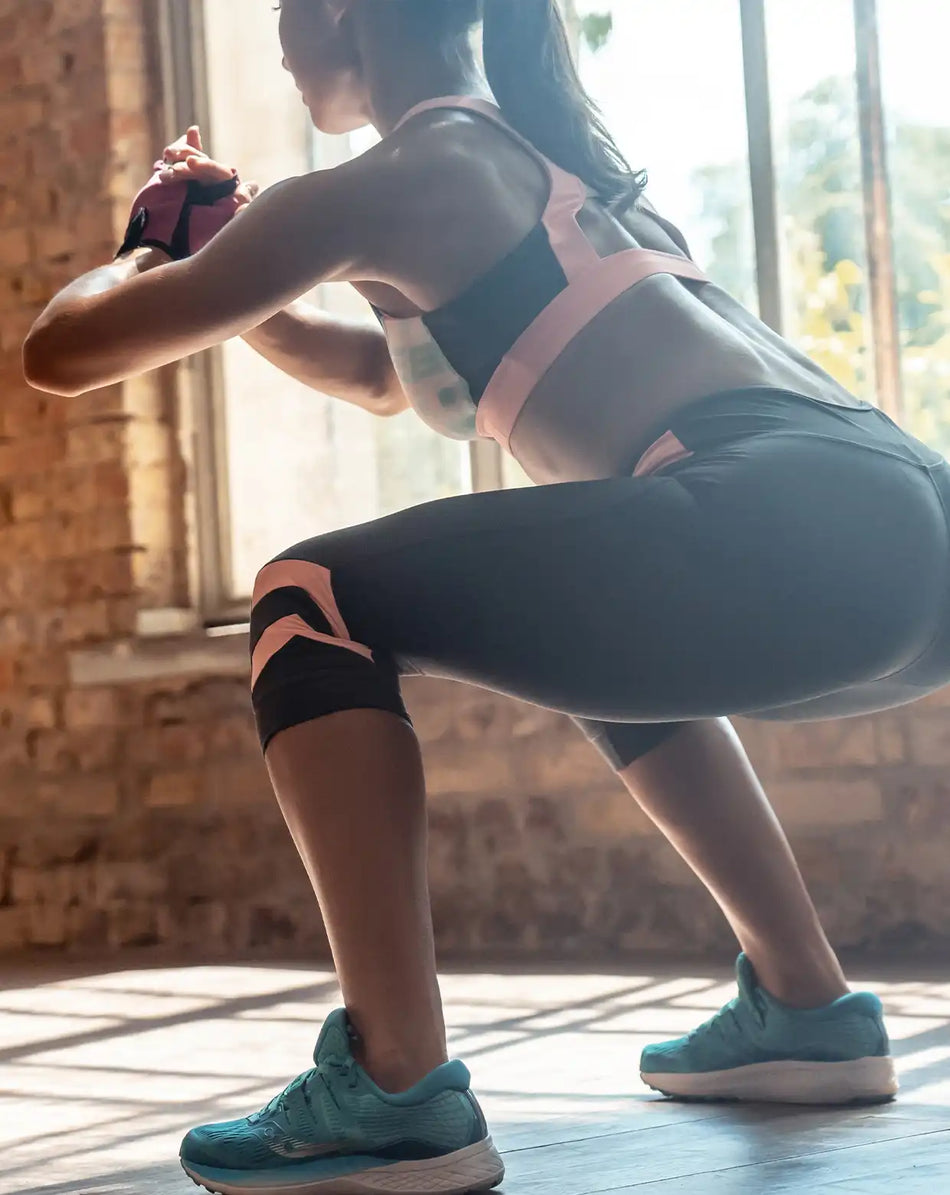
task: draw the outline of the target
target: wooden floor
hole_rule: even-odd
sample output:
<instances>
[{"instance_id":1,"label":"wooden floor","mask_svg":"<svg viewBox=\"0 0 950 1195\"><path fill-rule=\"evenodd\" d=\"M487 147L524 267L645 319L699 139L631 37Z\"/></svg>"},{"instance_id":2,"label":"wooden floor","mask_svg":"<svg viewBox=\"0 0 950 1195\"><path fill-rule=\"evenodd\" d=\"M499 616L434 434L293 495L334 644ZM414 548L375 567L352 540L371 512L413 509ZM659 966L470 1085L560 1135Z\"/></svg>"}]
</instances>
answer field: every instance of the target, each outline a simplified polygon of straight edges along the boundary
<instances>
[{"instance_id":1,"label":"wooden floor","mask_svg":"<svg viewBox=\"0 0 950 1195\"><path fill-rule=\"evenodd\" d=\"M639 1084L637 1054L644 1042L678 1034L693 1026L733 994L729 977L693 971L679 974L449 974L443 979L453 1052L467 1060L508 1166L507 1195L590 1195L595 1192L643 1192L652 1195L755 1195L808 1192L942 1195L950 1190L950 974L917 980L910 973L861 976L885 997L902 1074L903 1097L886 1108L840 1111L681 1106L655 1098ZM337 1000L332 976L303 969L271 967L123 970L118 967L67 976L28 971L0 981L0 1192L54 1195L183 1195L194 1190L176 1166L178 1140L190 1125L254 1111L307 1064L319 1021Z\"/></svg>"}]
</instances>

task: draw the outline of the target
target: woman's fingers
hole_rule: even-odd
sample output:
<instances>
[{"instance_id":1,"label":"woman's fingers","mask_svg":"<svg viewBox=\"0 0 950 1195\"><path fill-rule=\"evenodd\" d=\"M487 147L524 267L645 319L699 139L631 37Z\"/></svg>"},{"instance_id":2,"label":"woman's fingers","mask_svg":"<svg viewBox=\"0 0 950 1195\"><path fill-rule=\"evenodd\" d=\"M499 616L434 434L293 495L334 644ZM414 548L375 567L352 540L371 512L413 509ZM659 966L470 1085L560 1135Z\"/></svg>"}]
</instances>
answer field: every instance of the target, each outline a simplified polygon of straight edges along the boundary
<instances>
[{"instance_id":1,"label":"woman's fingers","mask_svg":"<svg viewBox=\"0 0 950 1195\"><path fill-rule=\"evenodd\" d=\"M225 181L233 177L235 172L230 168L206 158L200 158L193 155L187 159L165 166L160 175L161 181L170 182L194 180L209 184Z\"/></svg>"},{"instance_id":2,"label":"woman's fingers","mask_svg":"<svg viewBox=\"0 0 950 1195\"><path fill-rule=\"evenodd\" d=\"M199 127L193 124L183 136L164 150L163 158L164 166L159 178L164 182L195 180L208 184L224 181L233 177L235 173L233 169L211 159L204 151Z\"/></svg>"},{"instance_id":3,"label":"woman's fingers","mask_svg":"<svg viewBox=\"0 0 950 1195\"><path fill-rule=\"evenodd\" d=\"M259 184L255 182L242 184L235 193L238 202L238 206L235 213L238 214L246 209L258 195L260 190Z\"/></svg>"},{"instance_id":4,"label":"woman's fingers","mask_svg":"<svg viewBox=\"0 0 950 1195\"><path fill-rule=\"evenodd\" d=\"M165 148L163 155L163 159L167 162L172 163L183 161L188 157L196 154L196 147L190 143L189 134L186 134Z\"/></svg>"},{"instance_id":5,"label":"woman's fingers","mask_svg":"<svg viewBox=\"0 0 950 1195\"><path fill-rule=\"evenodd\" d=\"M204 151L199 127L195 125L189 128L185 134L172 144L166 147L163 153L163 161L173 164L186 160L190 157L195 156L206 158L207 156Z\"/></svg>"},{"instance_id":6,"label":"woman's fingers","mask_svg":"<svg viewBox=\"0 0 950 1195\"><path fill-rule=\"evenodd\" d=\"M235 173L233 169L206 157L191 156L185 163L190 172L191 176L203 182L220 182L234 177Z\"/></svg>"}]
</instances>

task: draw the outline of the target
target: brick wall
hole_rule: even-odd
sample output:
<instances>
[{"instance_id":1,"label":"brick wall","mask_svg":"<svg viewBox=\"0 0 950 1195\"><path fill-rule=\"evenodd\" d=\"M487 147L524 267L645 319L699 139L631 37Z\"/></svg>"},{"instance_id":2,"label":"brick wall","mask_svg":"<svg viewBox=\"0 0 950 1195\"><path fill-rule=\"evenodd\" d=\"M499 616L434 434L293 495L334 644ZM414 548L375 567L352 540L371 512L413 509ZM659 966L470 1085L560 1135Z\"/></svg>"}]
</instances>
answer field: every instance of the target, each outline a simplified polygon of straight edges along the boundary
<instances>
[{"instance_id":1,"label":"brick wall","mask_svg":"<svg viewBox=\"0 0 950 1195\"><path fill-rule=\"evenodd\" d=\"M133 945L206 953L310 953L326 949L315 907L269 792L250 721L244 665L225 643L199 657L175 642L136 646L139 611L187 602L183 463L179 453L173 372L74 400L52 399L26 389L19 375L19 344L46 296L82 270L107 259L124 220L126 200L154 153L159 96L141 17L151 7L123 0L0 0L0 75L12 85L0 99L0 951L32 946L92 951ZM431 796L433 897L440 944L446 952L588 956L650 950L677 953L729 948L729 936L715 908L576 732L558 717L458 686L419 681L407 689L426 752ZM742 725L740 729L790 831L835 942L864 950L932 950L948 943L950 875L946 866L950 695L871 719L798 727Z\"/></svg>"}]
</instances>

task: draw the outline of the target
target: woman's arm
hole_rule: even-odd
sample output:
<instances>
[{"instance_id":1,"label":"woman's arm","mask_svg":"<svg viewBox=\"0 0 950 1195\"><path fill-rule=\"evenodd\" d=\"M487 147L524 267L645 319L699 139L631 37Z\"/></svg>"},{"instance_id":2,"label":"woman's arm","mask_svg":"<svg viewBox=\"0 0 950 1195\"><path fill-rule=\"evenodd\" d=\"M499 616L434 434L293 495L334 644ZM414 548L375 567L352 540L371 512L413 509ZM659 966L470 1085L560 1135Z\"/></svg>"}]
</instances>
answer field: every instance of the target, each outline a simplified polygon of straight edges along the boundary
<instances>
[{"instance_id":1,"label":"woman's arm","mask_svg":"<svg viewBox=\"0 0 950 1195\"><path fill-rule=\"evenodd\" d=\"M259 327L245 334L243 340L283 372L314 389L352 403L378 415L394 415L408 409L409 403L395 372L384 334L380 328L369 323L334 317L301 299L293 303Z\"/></svg>"},{"instance_id":2,"label":"woman's arm","mask_svg":"<svg viewBox=\"0 0 950 1195\"><path fill-rule=\"evenodd\" d=\"M26 378L37 388L69 396L96 389L158 367L260 327L317 283L364 275L382 258L393 221L398 221L411 192L392 172L385 157L370 166L368 155L345 166L293 179L270 189L192 258L142 269L140 258L94 271L61 291L38 319L23 348Z\"/></svg>"}]
</instances>

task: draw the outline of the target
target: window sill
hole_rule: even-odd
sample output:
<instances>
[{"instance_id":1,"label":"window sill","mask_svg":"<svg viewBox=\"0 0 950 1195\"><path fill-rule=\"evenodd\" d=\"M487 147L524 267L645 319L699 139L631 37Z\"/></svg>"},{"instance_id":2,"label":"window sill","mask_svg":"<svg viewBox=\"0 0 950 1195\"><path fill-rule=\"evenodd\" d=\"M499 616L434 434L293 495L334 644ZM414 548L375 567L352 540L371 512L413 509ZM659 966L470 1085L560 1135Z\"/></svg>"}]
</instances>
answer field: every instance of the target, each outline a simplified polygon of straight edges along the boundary
<instances>
[{"instance_id":1,"label":"window sill","mask_svg":"<svg viewBox=\"0 0 950 1195\"><path fill-rule=\"evenodd\" d=\"M140 637L119 643L76 650L70 654L70 673L73 686L80 687L139 683L166 679L208 675L249 679L250 668L247 626L235 626L209 630L192 625L170 634L169 620L151 619L140 628Z\"/></svg>"}]
</instances>

